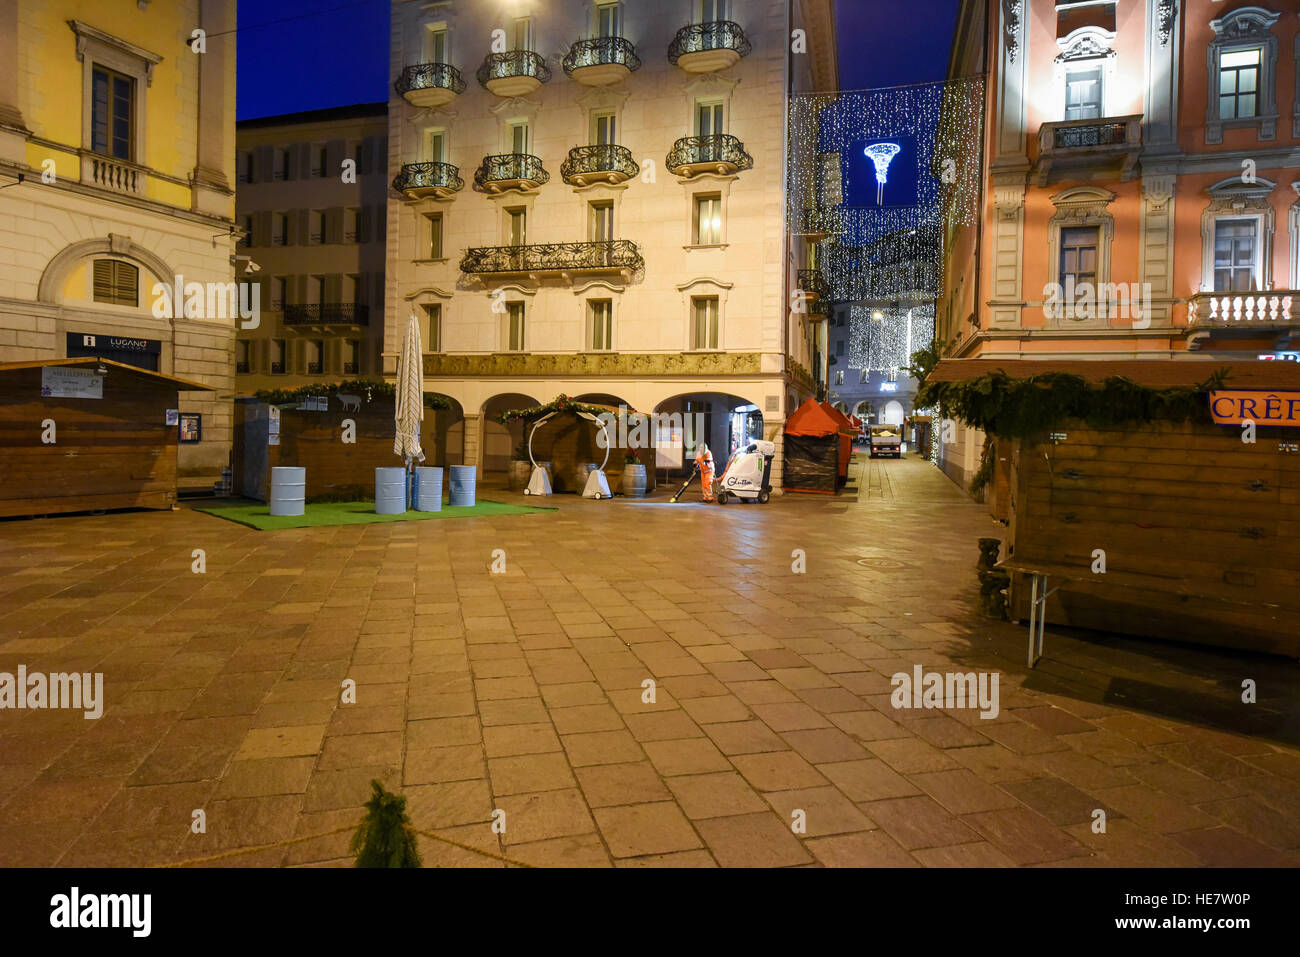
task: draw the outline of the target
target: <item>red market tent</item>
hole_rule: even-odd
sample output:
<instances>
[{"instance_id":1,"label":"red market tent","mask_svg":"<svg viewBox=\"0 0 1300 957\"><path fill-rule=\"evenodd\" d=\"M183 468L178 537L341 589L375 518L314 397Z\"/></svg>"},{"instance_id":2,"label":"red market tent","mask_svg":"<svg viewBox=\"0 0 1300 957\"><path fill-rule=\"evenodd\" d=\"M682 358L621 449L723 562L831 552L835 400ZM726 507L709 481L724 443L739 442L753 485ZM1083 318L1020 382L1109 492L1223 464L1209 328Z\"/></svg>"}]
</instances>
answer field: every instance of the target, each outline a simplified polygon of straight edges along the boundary
<instances>
[{"instance_id":1,"label":"red market tent","mask_svg":"<svg viewBox=\"0 0 1300 957\"><path fill-rule=\"evenodd\" d=\"M840 424L813 398L808 398L787 420L785 429L783 486L785 490L834 494L838 469Z\"/></svg>"},{"instance_id":2,"label":"red market tent","mask_svg":"<svg viewBox=\"0 0 1300 957\"><path fill-rule=\"evenodd\" d=\"M835 423L839 437L838 475L842 483L847 479L847 469L852 453L852 442L854 437L859 434L860 430L856 429L846 415L826 402L821 402L820 406Z\"/></svg>"}]
</instances>

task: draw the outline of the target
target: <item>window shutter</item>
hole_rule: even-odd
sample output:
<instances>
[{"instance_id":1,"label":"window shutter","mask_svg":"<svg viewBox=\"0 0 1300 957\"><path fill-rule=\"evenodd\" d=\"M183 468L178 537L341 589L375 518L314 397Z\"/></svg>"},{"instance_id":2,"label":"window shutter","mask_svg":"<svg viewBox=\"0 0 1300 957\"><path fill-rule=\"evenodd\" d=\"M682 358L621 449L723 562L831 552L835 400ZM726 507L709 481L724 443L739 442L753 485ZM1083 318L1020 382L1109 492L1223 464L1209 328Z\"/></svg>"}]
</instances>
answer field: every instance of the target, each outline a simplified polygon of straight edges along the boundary
<instances>
[{"instance_id":1,"label":"window shutter","mask_svg":"<svg viewBox=\"0 0 1300 957\"><path fill-rule=\"evenodd\" d=\"M326 143L326 161L325 178L333 178L337 180L342 174L342 162L346 157L346 142L342 140L331 140Z\"/></svg>"},{"instance_id":2,"label":"window shutter","mask_svg":"<svg viewBox=\"0 0 1300 957\"><path fill-rule=\"evenodd\" d=\"M96 260L94 264L93 285L94 283L93 299L97 302L111 302L113 293L113 262L109 260Z\"/></svg>"},{"instance_id":3,"label":"window shutter","mask_svg":"<svg viewBox=\"0 0 1300 957\"><path fill-rule=\"evenodd\" d=\"M253 242L255 246L266 247L271 246L272 228L272 215L270 211L259 211L254 218L254 237Z\"/></svg>"},{"instance_id":4,"label":"window shutter","mask_svg":"<svg viewBox=\"0 0 1300 957\"><path fill-rule=\"evenodd\" d=\"M343 209L339 207L333 207L324 211L325 222L324 227L325 234L324 238L326 242L338 244L343 243Z\"/></svg>"},{"instance_id":5,"label":"window shutter","mask_svg":"<svg viewBox=\"0 0 1300 957\"><path fill-rule=\"evenodd\" d=\"M299 238L298 242L302 245L311 245L310 229L311 225L311 211L307 209L299 209L294 211L297 221L297 234Z\"/></svg>"},{"instance_id":6,"label":"window shutter","mask_svg":"<svg viewBox=\"0 0 1300 957\"><path fill-rule=\"evenodd\" d=\"M362 244L370 242L370 219L371 211L369 206L363 206L359 208L357 219L357 243Z\"/></svg>"},{"instance_id":7,"label":"window shutter","mask_svg":"<svg viewBox=\"0 0 1300 957\"><path fill-rule=\"evenodd\" d=\"M361 138L355 145L354 157L356 161L357 167L356 171L359 176L369 174L371 163L371 141L367 138Z\"/></svg>"}]
</instances>

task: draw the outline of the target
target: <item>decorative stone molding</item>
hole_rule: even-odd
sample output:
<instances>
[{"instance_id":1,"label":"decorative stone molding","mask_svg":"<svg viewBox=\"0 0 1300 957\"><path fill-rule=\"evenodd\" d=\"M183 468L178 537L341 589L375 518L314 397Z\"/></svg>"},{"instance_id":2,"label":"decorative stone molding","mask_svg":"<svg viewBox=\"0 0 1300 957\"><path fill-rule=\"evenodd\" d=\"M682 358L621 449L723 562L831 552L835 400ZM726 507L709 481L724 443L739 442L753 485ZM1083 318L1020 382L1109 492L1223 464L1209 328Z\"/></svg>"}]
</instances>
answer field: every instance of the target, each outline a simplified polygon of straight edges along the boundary
<instances>
[{"instance_id":1,"label":"decorative stone molding","mask_svg":"<svg viewBox=\"0 0 1300 957\"><path fill-rule=\"evenodd\" d=\"M1178 11L1177 0L1158 0L1156 23L1156 31L1158 42L1161 48L1168 47L1173 35Z\"/></svg>"},{"instance_id":2,"label":"decorative stone molding","mask_svg":"<svg viewBox=\"0 0 1300 957\"><path fill-rule=\"evenodd\" d=\"M1023 7L1023 0L1002 0L1004 27L1007 53L1011 63L1015 64L1019 51L1020 25Z\"/></svg>"},{"instance_id":3,"label":"decorative stone molding","mask_svg":"<svg viewBox=\"0 0 1300 957\"><path fill-rule=\"evenodd\" d=\"M1097 272L1096 286L1100 287L1110 282L1111 264L1111 251L1114 235L1114 217L1108 209L1118 194L1100 187L1075 187L1052 196L1051 201L1058 211L1048 222L1048 260L1051 282L1058 284L1062 282L1060 269L1061 233L1063 229L1078 227L1098 227ZM1109 318L1097 309L1094 315L1084 320L1068 318L1046 318L1046 322L1059 326L1080 327L1087 325L1108 326Z\"/></svg>"},{"instance_id":4,"label":"decorative stone molding","mask_svg":"<svg viewBox=\"0 0 1300 957\"><path fill-rule=\"evenodd\" d=\"M82 65L81 125L83 150L90 150L93 142L92 125L93 66L97 63L136 80L132 116L132 155L129 161L137 170L118 168L119 161L105 157L104 165L109 166L112 176L91 176L93 163L83 160L81 164L82 181L92 185L103 186L112 179L120 182L113 188L117 191L144 195L144 178L139 172L145 167L147 123L147 89L151 86L154 67L163 57L76 20L68 20L68 25L75 35L77 57ZM124 187L119 184L123 178L134 187Z\"/></svg>"},{"instance_id":5,"label":"decorative stone molding","mask_svg":"<svg viewBox=\"0 0 1300 957\"><path fill-rule=\"evenodd\" d=\"M175 272L161 257L121 234L109 234L108 238L90 239L71 244L55 255L45 267L38 286L37 301L45 303L58 303L67 278L81 261L97 255L113 255L129 259L142 266L158 281L171 286L175 284Z\"/></svg>"},{"instance_id":6,"label":"decorative stone molding","mask_svg":"<svg viewBox=\"0 0 1300 957\"><path fill-rule=\"evenodd\" d=\"M1141 184L1143 200L1153 209L1162 209L1167 206L1174 195L1176 180L1176 174L1162 174L1144 176Z\"/></svg>"},{"instance_id":7,"label":"decorative stone molding","mask_svg":"<svg viewBox=\"0 0 1300 957\"><path fill-rule=\"evenodd\" d=\"M756 375L761 373L760 353L703 352L699 353L592 353L553 355L522 354L462 355L424 355L424 375L429 376L535 377L556 376L689 376Z\"/></svg>"},{"instance_id":8,"label":"decorative stone molding","mask_svg":"<svg viewBox=\"0 0 1300 957\"><path fill-rule=\"evenodd\" d=\"M129 58L133 61L128 68L129 72L141 71L147 85L151 86L154 67L163 60L162 56L113 36L78 20L66 21L76 36L76 54L79 61L84 61L87 54L111 68L120 69L114 62L121 62L122 58Z\"/></svg>"},{"instance_id":9,"label":"decorative stone molding","mask_svg":"<svg viewBox=\"0 0 1300 957\"><path fill-rule=\"evenodd\" d=\"M1151 325L1158 327L1170 325L1173 290L1173 267L1175 192L1177 176L1171 173L1153 173L1143 177L1139 232L1140 244L1139 281L1149 286L1151 295L1149 306Z\"/></svg>"},{"instance_id":10,"label":"decorative stone molding","mask_svg":"<svg viewBox=\"0 0 1300 957\"><path fill-rule=\"evenodd\" d=\"M1208 91L1205 140L1207 144L1222 144L1224 127L1257 127L1258 140L1275 140L1278 115L1276 101L1276 68L1279 40L1271 31L1281 15L1254 5L1240 8L1210 22L1215 35L1207 48ZM1220 63L1223 52L1239 47L1259 45L1262 49L1255 117L1221 119L1219 112Z\"/></svg>"},{"instance_id":11,"label":"decorative stone molding","mask_svg":"<svg viewBox=\"0 0 1300 957\"><path fill-rule=\"evenodd\" d=\"M1290 278L1289 289L1300 289L1300 198L1289 208L1288 217L1291 256L1290 261ZM1300 197L1300 181L1291 182L1292 189Z\"/></svg>"}]
</instances>

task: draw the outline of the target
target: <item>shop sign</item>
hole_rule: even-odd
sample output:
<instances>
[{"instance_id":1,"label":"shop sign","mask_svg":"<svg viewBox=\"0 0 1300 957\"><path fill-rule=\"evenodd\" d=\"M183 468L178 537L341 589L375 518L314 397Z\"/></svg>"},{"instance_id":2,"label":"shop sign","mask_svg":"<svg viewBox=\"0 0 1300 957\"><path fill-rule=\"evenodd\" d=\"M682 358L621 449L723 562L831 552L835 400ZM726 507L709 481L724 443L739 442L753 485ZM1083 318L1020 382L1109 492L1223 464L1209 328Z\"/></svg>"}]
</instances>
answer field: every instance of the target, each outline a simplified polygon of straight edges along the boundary
<instances>
[{"instance_id":1,"label":"shop sign","mask_svg":"<svg viewBox=\"0 0 1300 957\"><path fill-rule=\"evenodd\" d=\"M1237 426L1250 422L1257 426L1284 427L1300 427L1300 392L1289 391L1235 390L1217 390L1210 393L1210 411L1215 424Z\"/></svg>"},{"instance_id":2,"label":"shop sign","mask_svg":"<svg viewBox=\"0 0 1300 957\"><path fill-rule=\"evenodd\" d=\"M47 366L42 368L41 396L45 397L99 399L103 398L103 377L93 370L55 366Z\"/></svg>"}]
</instances>

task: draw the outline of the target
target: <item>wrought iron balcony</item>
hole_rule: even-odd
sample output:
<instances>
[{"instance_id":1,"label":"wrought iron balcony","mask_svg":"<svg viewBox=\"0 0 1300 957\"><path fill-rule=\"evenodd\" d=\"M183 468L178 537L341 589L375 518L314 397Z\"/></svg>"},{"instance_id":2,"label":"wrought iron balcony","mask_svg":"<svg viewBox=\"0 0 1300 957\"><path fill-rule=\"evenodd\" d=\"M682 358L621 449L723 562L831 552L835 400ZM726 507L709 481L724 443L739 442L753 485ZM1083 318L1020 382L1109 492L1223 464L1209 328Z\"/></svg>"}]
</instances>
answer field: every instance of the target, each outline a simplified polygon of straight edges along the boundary
<instances>
[{"instance_id":1,"label":"wrought iron balcony","mask_svg":"<svg viewBox=\"0 0 1300 957\"><path fill-rule=\"evenodd\" d=\"M539 157L530 154L515 153L486 156L474 175L474 189L481 192L495 193L510 189L528 190L537 188L549 181L549 173L545 170Z\"/></svg>"},{"instance_id":2,"label":"wrought iron balcony","mask_svg":"<svg viewBox=\"0 0 1300 957\"><path fill-rule=\"evenodd\" d=\"M1078 174L1094 170L1106 176L1128 181L1133 178L1142 144L1141 131L1142 115L1043 123L1039 130L1037 178L1038 185L1045 187L1054 174L1059 178L1077 178Z\"/></svg>"},{"instance_id":3,"label":"wrought iron balcony","mask_svg":"<svg viewBox=\"0 0 1300 957\"><path fill-rule=\"evenodd\" d=\"M464 184L457 167L451 164L439 162L424 162L403 165L399 173L392 182L393 189L411 199L419 199L431 196L442 198L461 190Z\"/></svg>"},{"instance_id":4,"label":"wrought iron balcony","mask_svg":"<svg viewBox=\"0 0 1300 957\"><path fill-rule=\"evenodd\" d=\"M466 90L466 83L459 71L449 63L425 63L405 67L395 84L396 92L414 106L424 108L445 106Z\"/></svg>"},{"instance_id":5,"label":"wrought iron balcony","mask_svg":"<svg viewBox=\"0 0 1300 957\"><path fill-rule=\"evenodd\" d=\"M827 289L825 281L819 269L806 269L797 271L797 288L807 294L806 301L810 303L821 299L826 296Z\"/></svg>"},{"instance_id":6,"label":"wrought iron balcony","mask_svg":"<svg viewBox=\"0 0 1300 957\"><path fill-rule=\"evenodd\" d=\"M577 147L569 151L568 157L561 167L561 177L568 184L578 186L585 186L598 180L612 184L621 183L636 176L640 170L629 150L621 146L610 144L602 144Z\"/></svg>"},{"instance_id":7,"label":"wrought iron balcony","mask_svg":"<svg viewBox=\"0 0 1300 957\"><path fill-rule=\"evenodd\" d=\"M705 172L715 172L719 174L733 173L752 168L753 161L738 138L729 134L713 134L704 136L691 136L678 139L666 158L666 166L672 173L686 177Z\"/></svg>"},{"instance_id":8,"label":"wrought iron balcony","mask_svg":"<svg viewBox=\"0 0 1300 957\"><path fill-rule=\"evenodd\" d=\"M343 325L364 326L368 325L369 315L368 305L363 303L345 302L336 303L285 304L282 321L285 326L306 325Z\"/></svg>"},{"instance_id":9,"label":"wrought iron balcony","mask_svg":"<svg viewBox=\"0 0 1300 957\"><path fill-rule=\"evenodd\" d=\"M534 52L525 50L514 50L500 53L490 53L485 59L476 74L479 83L495 95L508 98L525 95L532 92L542 84L549 81L552 74L543 57Z\"/></svg>"},{"instance_id":10,"label":"wrought iron balcony","mask_svg":"<svg viewBox=\"0 0 1300 957\"><path fill-rule=\"evenodd\" d=\"M1300 290L1265 290L1250 292L1211 292L1195 294L1188 299L1188 349L1197 349L1203 340L1217 334L1252 336L1265 336L1273 332L1300 331Z\"/></svg>"},{"instance_id":11,"label":"wrought iron balcony","mask_svg":"<svg viewBox=\"0 0 1300 957\"><path fill-rule=\"evenodd\" d=\"M732 66L752 50L752 46L739 25L730 21L714 21L689 25L679 30L668 49L668 60L688 73L703 73L714 72Z\"/></svg>"},{"instance_id":12,"label":"wrought iron balcony","mask_svg":"<svg viewBox=\"0 0 1300 957\"><path fill-rule=\"evenodd\" d=\"M588 86L606 86L622 80L641 67L641 62L631 42L621 37L599 37L576 41L562 61L564 72L579 83Z\"/></svg>"},{"instance_id":13,"label":"wrought iron balcony","mask_svg":"<svg viewBox=\"0 0 1300 957\"><path fill-rule=\"evenodd\" d=\"M576 274L603 272L618 272L630 276L643 268L644 262L636 244L628 239L609 241L515 245L511 246L476 247L467 249L460 263L461 271L468 274L514 274L525 275L556 274L566 277Z\"/></svg>"}]
</instances>

